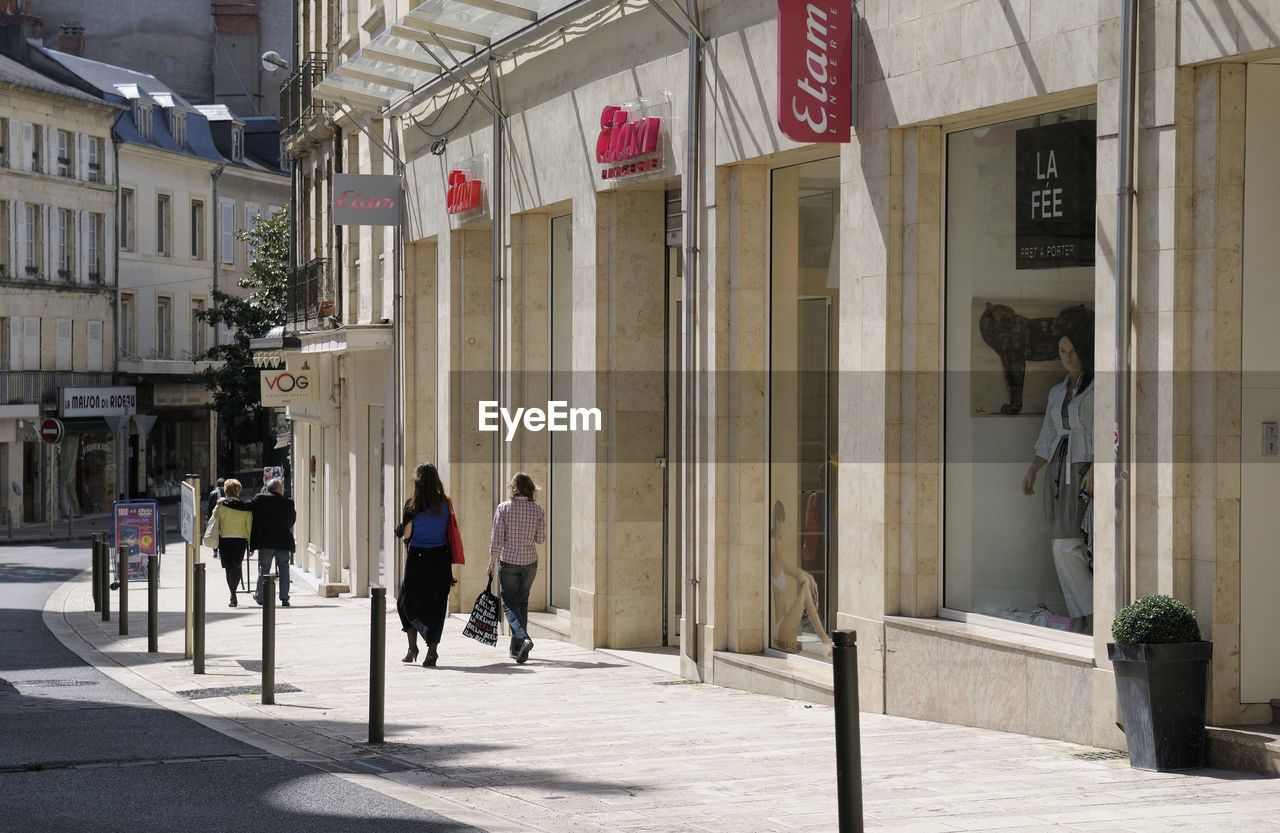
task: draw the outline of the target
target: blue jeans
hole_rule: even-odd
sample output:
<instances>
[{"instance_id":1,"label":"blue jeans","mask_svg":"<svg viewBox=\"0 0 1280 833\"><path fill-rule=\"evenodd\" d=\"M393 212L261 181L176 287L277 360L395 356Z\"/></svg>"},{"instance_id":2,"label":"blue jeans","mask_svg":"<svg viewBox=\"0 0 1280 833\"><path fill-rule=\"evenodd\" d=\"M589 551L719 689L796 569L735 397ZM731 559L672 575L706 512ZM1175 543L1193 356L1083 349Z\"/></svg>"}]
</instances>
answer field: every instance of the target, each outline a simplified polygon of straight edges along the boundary
<instances>
[{"instance_id":1,"label":"blue jeans","mask_svg":"<svg viewBox=\"0 0 1280 833\"><path fill-rule=\"evenodd\" d=\"M530 592L537 570L537 562L526 565L515 565L499 561L498 575L504 610L511 632L510 653L517 653L527 637L528 603Z\"/></svg>"},{"instance_id":2,"label":"blue jeans","mask_svg":"<svg viewBox=\"0 0 1280 833\"><path fill-rule=\"evenodd\" d=\"M279 591L279 597L282 602L289 601L290 575L290 561L292 553L287 550L264 548L259 548L258 555L259 576L254 594L255 600L264 601L262 594L263 576L271 573L273 566L278 575Z\"/></svg>"}]
</instances>

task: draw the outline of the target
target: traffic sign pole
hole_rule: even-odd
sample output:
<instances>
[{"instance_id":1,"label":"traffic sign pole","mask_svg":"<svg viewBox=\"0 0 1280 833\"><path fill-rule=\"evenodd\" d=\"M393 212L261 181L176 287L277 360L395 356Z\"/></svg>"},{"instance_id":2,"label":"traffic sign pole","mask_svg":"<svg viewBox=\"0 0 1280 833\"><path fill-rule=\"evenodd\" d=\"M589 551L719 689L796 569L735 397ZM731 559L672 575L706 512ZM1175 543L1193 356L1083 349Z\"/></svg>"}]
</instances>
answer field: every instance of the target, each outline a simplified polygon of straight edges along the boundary
<instances>
[{"instance_id":1,"label":"traffic sign pole","mask_svg":"<svg viewBox=\"0 0 1280 833\"><path fill-rule=\"evenodd\" d=\"M62 439L64 432L64 426L61 420L53 417L48 417L41 422L38 432L42 440L50 445L58 443Z\"/></svg>"}]
</instances>

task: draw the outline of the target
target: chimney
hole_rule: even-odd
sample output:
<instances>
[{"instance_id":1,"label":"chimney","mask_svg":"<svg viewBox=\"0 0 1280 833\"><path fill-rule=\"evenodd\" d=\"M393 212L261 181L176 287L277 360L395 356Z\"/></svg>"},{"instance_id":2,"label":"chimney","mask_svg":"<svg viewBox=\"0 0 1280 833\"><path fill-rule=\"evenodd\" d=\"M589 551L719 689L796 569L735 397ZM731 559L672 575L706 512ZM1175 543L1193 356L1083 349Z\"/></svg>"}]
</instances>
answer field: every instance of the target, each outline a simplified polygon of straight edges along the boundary
<instances>
[{"instance_id":1,"label":"chimney","mask_svg":"<svg viewBox=\"0 0 1280 833\"><path fill-rule=\"evenodd\" d=\"M73 20L59 26L59 34L57 50L63 53L80 57L84 56L85 46L84 27L79 21Z\"/></svg>"},{"instance_id":2,"label":"chimney","mask_svg":"<svg viewBox=\"0 0 1280 833\"><path fill-rule=\"evenodd\" d=\"M0 0L0 53L25 64L28 58L28 39L39 39L43 29L43 19L29 14L29 0Z\"/></svg>"},{"instance_id":3,"label":"chimney","mask_svg":"<svg viewBox=\"0 0 1280 833\"><path fill-rule=\"evenodd\" d=\"M251 35L259 33L259 17L258 0L212 0L212 12L216 34L225 35Z\"/></svg>"}]
</instances>

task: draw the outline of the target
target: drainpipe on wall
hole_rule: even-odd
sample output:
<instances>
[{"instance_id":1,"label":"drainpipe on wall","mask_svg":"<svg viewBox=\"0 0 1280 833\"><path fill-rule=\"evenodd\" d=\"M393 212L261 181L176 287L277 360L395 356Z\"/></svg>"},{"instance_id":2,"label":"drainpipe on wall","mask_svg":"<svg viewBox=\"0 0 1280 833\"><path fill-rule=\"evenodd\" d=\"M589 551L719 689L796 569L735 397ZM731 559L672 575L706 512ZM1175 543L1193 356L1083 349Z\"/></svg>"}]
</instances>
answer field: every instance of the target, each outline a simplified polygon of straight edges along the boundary
<instances>
[{"instance_id":1,"label":"drainpipe on wall","mask_svg":"<svg viewBox=\"0 0 1280 833\"><path fill-rule=\"evenodd\" d=\"M683 262L684 288L683 308L684 314L682 401L683 405L682 492L682 507L684 582L682 609L687 624L686 639L682 640L682 652L697 668L699 632L698 583L694 514L695 504L694 450L696 446L695 415L695 291L697 259L698 211L700 202L699 179L699 99L701 83L702 44L695 29L692 25L689 32L688 61L687 143L685 166L685 217ZM686 14L696 24L698 14L694 0L686 0Z\"/></svg>"},{"instance_id":2,"label":"drainpipe on wall","mask_svg":"<svg viewBox=\"0 0 1280 833\"><path fill-rule=\"evenodd\" d=\"M1130 372L1131 292L1133 243L1135 111L1138 40L1138 0L1124 0L1122 12L1120 79L1120 107L1118 125L1118 170L1116 256L1116 379L1115 386L1117 451L1116 455L1115 592L1116 611L1127 604L1130 596L1129 577L1130 545L1129 535L1130 491Z\"/></svg>"},{"instance_id":3,"label":"drainpipe on wall","mask_svg":"<svg viewBox=\"0 0 1280 833\"><path fill-rule=\"evenodd\" d=\"M213 265L212 280L212 286L215 291L220 290L221 230L221 208L218 196L218 183L226 165L221 164L211 171L212 194L211 198L213 219L213 251L211 252ZM213 346L217 347L220 343L220 336L219 327L215 325L213 336Z\"/></svg>"},{"instance_id":4,"label":"drainpipe on wall","mask_svg":"<svg viewBox=\"0 0 1280 833\"><path fill-rule=\"evenodd\" d=\"M501 109L501 101L497 84L497 62L490 58L490 93L494 105L493 120L493 153L494 157L493 174L492 207L493 227L492 231L493 311L493 368L492 393L494 400L501 402L509 401L502 396L503 321L504 317L503 303L504 283L503 273L504 215L503 134L505 125ZM495 507L503 498L502 444L499 440L499 433L494 432L492 442L492 474L493 502Z\"/></svg>"},{"instance_id":5,"label":"drainpipe on wall","mask_svg":"<svg viewBox=\"0 0 1280 833\"><path fill-rule=\"evenodd\" d=\"M112 135L113 157L113 171L115 182L115 194L116 218L114 240L113 267L115 287L114 314L113 330L114 334L114 353L111 367L113 386L119 385L119 366L122 347L121 338L121 299L120 254L121 245L120 230L122 221L119 158L119 148L121 141L113 126ZM122 117L122 113L117 116L116 123Z\"/></svg>"}]
</instances>

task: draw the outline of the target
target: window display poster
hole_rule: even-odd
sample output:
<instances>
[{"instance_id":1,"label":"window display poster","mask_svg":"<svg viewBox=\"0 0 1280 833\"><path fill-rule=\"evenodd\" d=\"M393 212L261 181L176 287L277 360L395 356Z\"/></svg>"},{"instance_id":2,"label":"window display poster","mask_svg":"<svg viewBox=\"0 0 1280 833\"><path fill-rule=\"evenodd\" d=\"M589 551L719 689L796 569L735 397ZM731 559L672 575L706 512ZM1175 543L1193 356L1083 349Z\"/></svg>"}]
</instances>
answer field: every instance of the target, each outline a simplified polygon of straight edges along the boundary
<instances>
[{"instance_id":1,"label":"window display poster","mask_svg":"<svg viewBox=\"0 0 1280 833\"><path fill-rule=\"evenodd\" d=\"M1016 132L1016 269L1044 269L1093 265L1095 253L1096 164L1096 120L1075 120L1024 128Z\"/></svg>"},{"instance_id":2,"label":"window display poster","mask_svg":"<svg viewBox=\"0 0 1280 833\"><path fill-rule=\"evenodd\" d=\"M128 566L128 580L143 580L147 579L146 556L159 554L159 519L158 502L153 500L126 500L113 503L112 544L112 556L110 560L118 577L117 556L121 547L127 548Z\"/></svg>"}]
</instances>

